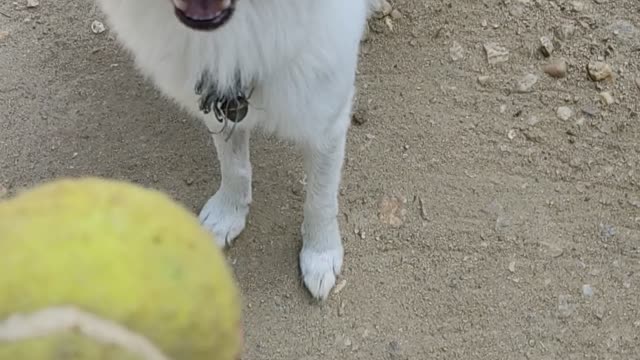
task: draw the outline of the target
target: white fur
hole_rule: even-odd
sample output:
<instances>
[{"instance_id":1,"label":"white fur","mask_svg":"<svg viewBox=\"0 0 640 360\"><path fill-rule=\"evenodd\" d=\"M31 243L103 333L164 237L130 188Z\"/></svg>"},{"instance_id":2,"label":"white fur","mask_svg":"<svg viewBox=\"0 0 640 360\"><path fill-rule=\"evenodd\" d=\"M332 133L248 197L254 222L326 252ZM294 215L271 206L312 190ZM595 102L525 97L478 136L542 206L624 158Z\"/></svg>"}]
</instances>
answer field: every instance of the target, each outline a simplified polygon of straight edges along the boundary
<instances>
[{"instance_id":1,"label":"white fur","mask_svg":"<svg viewBox=\"0 0 640 360\"><path fill-rule=\"evenodd\" d=\"M160 90L193 115L202 119L212 131L219 131L220 125L212 115L204 115L198 109L194 85L207 67L216 79L220 92L229 89L234 83L234 74L239 73L244 81L255 81L256 87L250 100L251 106L248 117L238 124L229 141L225 141L225 134L213 135L220 164L222 181L218 190L200 211L200 222L215 234L221 246L230 243L243 230L251 201L251 166L249 158L249 131L255 126L298 144L303 152L308 180L302 229L303 248L300 254L300 266L305 284L315 298L325 299L333 287L342 265L343 251L338 221L338 192L347 131L349 126L359 45L369 11L379 0L238 0L236 12L229 22L219 29L209 32L194 31L177 21L170 0L97 0L108 17L108 22L126 48L134 55L136 65Z\"/></svg>"}]
</instances>

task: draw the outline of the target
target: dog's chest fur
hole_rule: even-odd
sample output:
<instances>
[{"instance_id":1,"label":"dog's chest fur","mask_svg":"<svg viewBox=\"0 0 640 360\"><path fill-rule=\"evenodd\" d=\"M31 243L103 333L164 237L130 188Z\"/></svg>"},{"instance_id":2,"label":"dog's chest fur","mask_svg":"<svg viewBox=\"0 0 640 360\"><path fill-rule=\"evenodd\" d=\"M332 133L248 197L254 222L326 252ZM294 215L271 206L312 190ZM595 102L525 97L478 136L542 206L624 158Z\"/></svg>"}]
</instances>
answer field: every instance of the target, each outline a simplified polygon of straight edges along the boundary
<instances>
[{"instance_id":1,"label":"dog's chest fur","mask_svg":"<svg viewBox=\"0 0 640 360\"><path fill-rule=\"evenodd\" d=\"M207 121L212 121L212 115L205 116L199 111L194 86L204 70L208 69L214 77L220 92L225 92L235 85L237 76L244 82L257 84L251 100L252 108L245 122L248 127L257 123L267 130L292 139L313 139L320 132L330 132L335 127L349 126L334 122L335 114L347 107L353 88L359 43L367 14L367 4L372 0L239 0L235 14L229 23L212 32L200 32L189 29L176 20L170 0L98 0L118 38L133 55L137 66L163 93L172 98L185 109Z\"/></svg>"}]
</instances>

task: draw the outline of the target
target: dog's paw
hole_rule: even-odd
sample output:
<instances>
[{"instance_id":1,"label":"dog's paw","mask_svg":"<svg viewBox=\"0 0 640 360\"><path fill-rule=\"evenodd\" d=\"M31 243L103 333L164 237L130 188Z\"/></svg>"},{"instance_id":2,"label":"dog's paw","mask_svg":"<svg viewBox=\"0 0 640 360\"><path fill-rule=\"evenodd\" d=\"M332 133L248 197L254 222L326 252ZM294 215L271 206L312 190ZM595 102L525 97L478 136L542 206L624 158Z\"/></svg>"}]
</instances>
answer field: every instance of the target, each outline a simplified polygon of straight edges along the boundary
<instances>
[{"instance_id":1,"label":"dog's paw","mask_svg":"<svg viewBox=\"0 0 640 360\"><path fill-rule=\"evenodd\" d=\"M245 227L247 217L249 210L249 204L244 204L231 196L226 196L222 193L218 192L208 200L200 212L199 219L202 226L214 234L217 244L222 248L231 245L232 241L240 234Z\"/></svg>"},{"instance_id":2,"label":"dog's paw","mask_svg":"<svg viewBox=\"0 0 640 360\"><path fill-rule=\"evenodd\" d=\"M340 274L343 258L343 250L341 246L338 248L329 250L321 251L303 248L300 254L300 266L304 283L306 287L314 298L322 301L326 300L336 282L336 277Z\"/></svg>"}]
</instances>

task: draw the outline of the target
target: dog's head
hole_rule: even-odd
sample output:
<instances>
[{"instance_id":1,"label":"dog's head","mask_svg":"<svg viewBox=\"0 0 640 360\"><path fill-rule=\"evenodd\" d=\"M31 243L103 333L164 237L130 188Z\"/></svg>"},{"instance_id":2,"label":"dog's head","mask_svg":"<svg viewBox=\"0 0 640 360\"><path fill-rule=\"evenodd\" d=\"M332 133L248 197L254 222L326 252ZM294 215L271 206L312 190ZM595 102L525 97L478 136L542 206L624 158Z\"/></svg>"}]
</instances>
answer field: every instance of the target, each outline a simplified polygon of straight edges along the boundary
<instances>
[{"instance_id":1,"label":"dog's head","mask_svg":"<svg viewBox=\"0 0 640 360\"><path fill-rule=\"evenodd\" d=\"M190 28L197 30L204 30L204 31L217 29L227 23L234 13L236 0L170 0L173 4L175 9L175 13L178 19L185 25Z\"/></svg>"}]
</instances>

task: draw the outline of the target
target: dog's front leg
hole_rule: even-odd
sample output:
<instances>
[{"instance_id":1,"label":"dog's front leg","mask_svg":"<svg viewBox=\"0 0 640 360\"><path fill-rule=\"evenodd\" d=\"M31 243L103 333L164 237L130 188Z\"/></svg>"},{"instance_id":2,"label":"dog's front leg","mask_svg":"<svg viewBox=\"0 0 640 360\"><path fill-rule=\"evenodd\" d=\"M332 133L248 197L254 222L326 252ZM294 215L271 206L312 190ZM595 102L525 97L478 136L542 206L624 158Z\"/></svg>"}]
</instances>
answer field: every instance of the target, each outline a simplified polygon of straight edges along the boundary
<instances>
[{"instance_id":1,"label":"dog's front leg","mask_svg":"<svg viewBox=\"0 0 640 360\"><path fill-rule=\"evenodd\" d=\"M304 207L304 218L302 226L303 247L300 256L300 266L305 286L315 298L325 300L336 282L336 276L340 273L343 259L343 249L340 231L337 219L338 211L338 196L346 139L346 134L342 134L319 144L307 144L304 148L304 159L307 178L306 197Z\"/></svg>"},{"instance_id":2,"label":"dog's front leg","mask_svg":"<svg viewBox=\"0 0 640 360\"><path fill-rule=\"evenodd\" d=\"M250 131L239 126L233 132L230 138L226 139L226 134L214 134L213 137L219 161L221 173L221 181L219 189L208 201L201 211L199 218L202 225L214 234L219 245L223 247L230 244L244 229L252 197L251 181L252 175L249 146Z\"/></svg>"}]
</instances>

